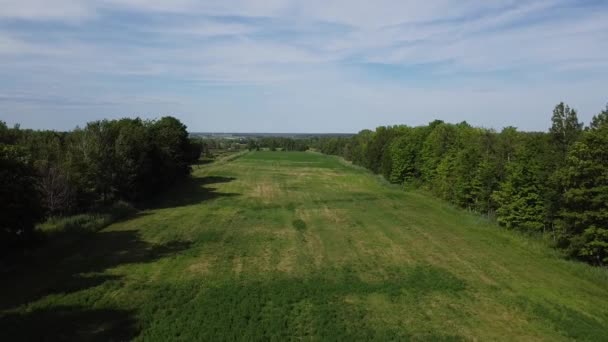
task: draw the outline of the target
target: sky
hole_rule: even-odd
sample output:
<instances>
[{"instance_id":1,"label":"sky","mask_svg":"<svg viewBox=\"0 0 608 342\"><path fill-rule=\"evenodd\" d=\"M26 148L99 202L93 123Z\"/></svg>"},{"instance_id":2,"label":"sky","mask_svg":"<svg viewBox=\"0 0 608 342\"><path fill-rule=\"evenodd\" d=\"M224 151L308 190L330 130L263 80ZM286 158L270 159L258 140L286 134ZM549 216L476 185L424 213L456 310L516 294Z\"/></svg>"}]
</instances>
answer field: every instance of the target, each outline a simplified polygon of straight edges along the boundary
<instances>
[{"instance_id":1,"label":"sky","mask_svg":"<svg viewBox=\"0 0 608 342\"><path fill-rule=\"evenodd\" d=\"M152 119L171 114L184 122L192 132L291 132L348 133L383 125L422 125L436 119L498 129L511 125L523 130L547 130L553 107L562 100L578 110L579 118L586 123L606 106L608 95L608 1L566 0L472 0L379 0L369 1L347 0L262 1L228 0L212 1L170 0L0 0L0 119L11 125L18 123L24 128L67 130L94 120L138 116Z\"/></svg>"}]
</instances>

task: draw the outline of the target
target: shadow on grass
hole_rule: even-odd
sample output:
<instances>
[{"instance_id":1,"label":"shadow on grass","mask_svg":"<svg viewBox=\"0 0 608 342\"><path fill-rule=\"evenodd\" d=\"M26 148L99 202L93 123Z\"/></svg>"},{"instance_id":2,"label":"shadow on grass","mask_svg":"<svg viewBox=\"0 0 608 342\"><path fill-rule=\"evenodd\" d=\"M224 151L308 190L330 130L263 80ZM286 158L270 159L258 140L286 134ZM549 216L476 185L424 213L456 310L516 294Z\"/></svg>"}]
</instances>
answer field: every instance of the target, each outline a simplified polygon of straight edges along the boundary
<instances>
[{"instance_id":1,"label":"shadow on grass","mask_svg":"<svg viewBox=\"0 0 608 342\"><path fill-rule=\"evenodd\" d=\"M4 316L0 322L0 336L5 336L7 341L124 341L131 340L139 334L139 329L133 317L133 313L125 310L103 309L90 309L78 306L60 306L50 309L40 310L28 313L15 313Z\"/></svg>"},{"instance_id":2,"label":"shadow on grass","mask_svg":"<svg viewBox=\"0 0 608 342\"><path fill-rule=\"evenodd\" d=\"M126 231L101 231L77 244L70 245L70 250L63 251L62 255L51 255L45 259L37 259L37 263L15 270L9 274L3 274L4 279L0 287L1 295L0 304L0 332L0 336L7 336L7 340L112 340L126 340L136 335L135 320L131 312L120 310L91 308L85 300L85 306L52 306L28 312L14 312L15 309L24 310L23 305L37 301L51 295L65 295L105 285L112 287L120 286L121 276L104 274L104 271L121 265L152 262L161 258L176 254L190 247L190 242L175 241L164 244L154 244L141 240L136 230Z\"/></svg>"},{"instance_id":3,"label":"shadow on grass","mask_svg":"<svg viewBox=\"0 0 608 342\"><path fill-rule=\"evenodd\" d=\"M463 295L467 287L466 283L446 270L429 265L394 268L384 279L371 282L361 280L356 272L347 267L330 269L302 278L294 278L281 274L271 274L254 281L238 281L231 279L208 288L198 296L192 297L192 289L200 288L200 283L186 284L158 284L154 291L162 301L167 293L171 294L172 310L145 310L141 313L156 323L147 327L140 337L144 340L171 340L178 336L183 340L201 341L224 340L280 341L291 340L352 341L398 341L413 340L454 341L464 339L448 331L434 331L429 327L408 326L398 321L391 324L374 320L375 312L368 305L367 298L382 298L388 303L394 303L410 312L410 317L424 323L426 299L439 293L445 298L457 298ZM402 311L394 315L403 315Z\"/></svg>"},{"instance_id":4,"label":"shadow on grass","mask_svg":"<svg viewBox=\"0 0 608 342\"><path fill-rule=\"evenodd\" d=\"M107 270L123 265L147 263L179 253L190 248L192 243L185 241L174 241L162 244L155 244L142 240L137 230L119 230L113 231L90 229L81 229L80 225L76 224L78 229L69 227L55 233L52 243L26 257L15 261L14 267L0 269L0 294L0 340L12 341L19 340L83 340L88 341L129 340L139 334L139 328L133 312L121 309L92 307L89 295L121 287L122 275L107 274ZM231 182L236 178L209 176L210 177L189 178L158 198L149 208L170 208L190 205L225 196L238 196L233 193L220 193L210 186L214 184ZM57 304L54 299L48 297L53 295L71 295L69 306ZM130 220L150 213L141 212L118 218L115 222ZM84 294L78 293L87 290Z\"/></svg>"},{"instance_id":5,"label":"shadow on grass","mask_svg":"<svg viewBox=\"0 0 608 342\"><path fill-rule=\"evenodd\" d=\"M216 160L215 159L209 158L203 158L205 159L200 159L191 164L192 167L195 168L198 166L207 165L212 163Z\"/></svg>"},{"instance_id":6,"label":"shadow on grass","mask_svg":"<svg viewBox=\"0 0 608 342\"><path fill-rule=\"evenodd\" d=\"M217 184L233 182L236 178L232 177L212 176L205 177L191 177L176 185L170 190L157 198L153 199L145 205L146 209L161 209L178 207L198 204L202 202L224 197L231 197L240 195L236 193L225 193L217 191L212 185Z\"/></svg>"},{"instance_id":7,"label":"shadow on grass","mask_svg":"<svg viewBox=\"0 0 608 342\"><path fill-rule=\"evenodd\" d=\"M608 341L608 330L603 322L597 319L601 319L605 322L608 316L596 317L571 309L563 305L543 300L539 298L516 297L511 300L510 305L515 305L515 307L538 318L546 326L561 334L569 339L580 341Z\"/></svg>"}]
</instances>

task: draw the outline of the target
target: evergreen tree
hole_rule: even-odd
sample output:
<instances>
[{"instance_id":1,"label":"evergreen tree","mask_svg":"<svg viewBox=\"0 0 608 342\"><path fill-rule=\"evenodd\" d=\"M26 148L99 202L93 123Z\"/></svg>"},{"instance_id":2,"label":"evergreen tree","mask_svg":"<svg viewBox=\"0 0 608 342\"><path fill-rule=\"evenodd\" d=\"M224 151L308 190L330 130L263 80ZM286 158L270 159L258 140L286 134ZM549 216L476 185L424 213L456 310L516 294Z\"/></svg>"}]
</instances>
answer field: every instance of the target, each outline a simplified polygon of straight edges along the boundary
<instances>
[{"instance_id":1,"label":"evergreen tree","mask_svg":"<svg viewBox=\"0 0 608 342\"><path fill-rule=\"evenodd\" d=\"M608 263L608 122L608 108L594 118L589 128L583 135L581 140L573 145L568 154L566 164L561 173L562 184L565 190L561 212L562 243L566 245L570 255L578 257L600 265Z\"/></svg>"},{"instance_id":2,"label":"evergreen tree","mask_svg":"<svg viewBox=\"0 0 608 342\"><path fill-rule=\"evenodd\" d=\"M500 185L500 189L493 194L492 199L497 203L497 222L509 228L515 228L531 232L542 232L545 227L545 207L542 193L545 189L545 176L542 162L538 157L538 152L543 150L542 135L528 134L520 136L524 139L524 144L518 147L513 156L506 166L506 179Z\"/></svg>"}]
</instances>

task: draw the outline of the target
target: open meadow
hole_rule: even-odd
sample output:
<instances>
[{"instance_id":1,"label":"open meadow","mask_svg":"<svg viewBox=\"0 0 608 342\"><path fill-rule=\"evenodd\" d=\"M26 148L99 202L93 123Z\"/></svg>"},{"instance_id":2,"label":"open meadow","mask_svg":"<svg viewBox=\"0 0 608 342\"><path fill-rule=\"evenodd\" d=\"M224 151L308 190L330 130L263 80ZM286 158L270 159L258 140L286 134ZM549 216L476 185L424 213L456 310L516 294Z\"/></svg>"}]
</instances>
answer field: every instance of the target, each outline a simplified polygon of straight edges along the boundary
<instances>
[{"instance_id":1,"label":"open meadow","mask_svg":"<svg viewBox=\"0 0 608 342\"><path fill-rule=\"evenodd\" d=\"M547 340L608 341L608 274L605 269L565 260L541 242L503 229L479 217L417 191L405 191L337 158L310 152L274 152L259 151L195 167L191 178L155 200L149 208L84 238L59 245L12 276L2 280L0 335L2 341L53 339L76 340L277 340Z\"/></svg>"}]
</instances>

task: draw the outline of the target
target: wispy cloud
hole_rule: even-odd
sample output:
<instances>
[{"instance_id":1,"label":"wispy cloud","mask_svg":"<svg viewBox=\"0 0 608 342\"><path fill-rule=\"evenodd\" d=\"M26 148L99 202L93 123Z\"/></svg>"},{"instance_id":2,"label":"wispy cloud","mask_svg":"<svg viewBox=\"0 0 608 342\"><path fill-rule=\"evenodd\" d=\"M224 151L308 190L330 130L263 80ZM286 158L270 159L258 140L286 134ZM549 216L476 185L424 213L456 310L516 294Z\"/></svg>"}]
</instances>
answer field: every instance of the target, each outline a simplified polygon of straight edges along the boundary
<instances>
[{"instance_id":1,"label":"wispy cloud","mask_svg":"<svg viewBox=\"0 0 608 342\"><path fill-rule=\"evenodd\" d=\"M482 110L509 100L522 104L518 96L525 96L539 87L546 90L546 102L559 102L571 90L582 103L572 104L584 108L591 108L607 100L595 86L608 75L608 5L596 1L552 0L517 1L513 0L479 1L434 0L424 1L301 1L87 0L57 0L52 2L37 0L0 0L0 73L6 76L0 81L0 116L17 111L30 101L29 113L46 112L61 114L56 107L65 106L91 107L85 119L107 115L108 105L124 107L139 113L173 104L192 124L200 125L207 110L249 114L259 117L279 110L300 116L307 110L316 110L337 123L347 120L350 110L360 112L364 108L380 120L362 120L379 124L390 119L393 112L403 107L398 102L407 99L420 112L428 113L424 108L439 108L427 94L438 94L447 99L458 98L461 113L467 110L483 124L493 124ZM230 129L232 123L228 115L224 121L211 120L217 129ZM539 129L539 120L528 120L522 115L522 128ZM533 102L519 109L530 116L539 108ZM72 118L58 121L63 128L73 127ZM494 95L479 97L478 89L491 89ZM283 99L270 99L266 94L281 94ZM53 96L48 97L49 83L54 85ZM208 94L221 95L207 102ZM20 120L12 114L6 120ZM495 118L496 127L504 123ZM30 95L22 97L24 88ZM364 127L350 126L347 130Z\"/></svg>"}]
</instances>

